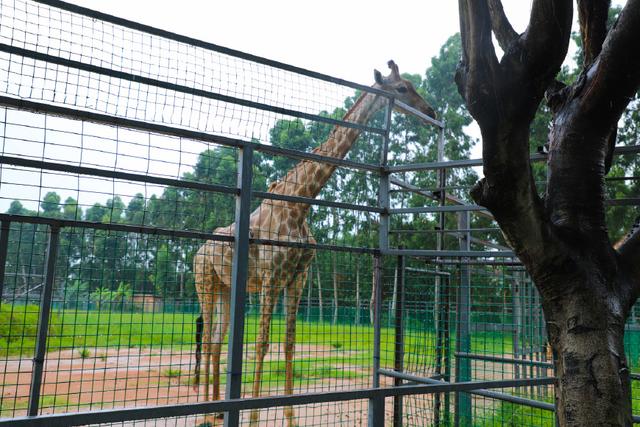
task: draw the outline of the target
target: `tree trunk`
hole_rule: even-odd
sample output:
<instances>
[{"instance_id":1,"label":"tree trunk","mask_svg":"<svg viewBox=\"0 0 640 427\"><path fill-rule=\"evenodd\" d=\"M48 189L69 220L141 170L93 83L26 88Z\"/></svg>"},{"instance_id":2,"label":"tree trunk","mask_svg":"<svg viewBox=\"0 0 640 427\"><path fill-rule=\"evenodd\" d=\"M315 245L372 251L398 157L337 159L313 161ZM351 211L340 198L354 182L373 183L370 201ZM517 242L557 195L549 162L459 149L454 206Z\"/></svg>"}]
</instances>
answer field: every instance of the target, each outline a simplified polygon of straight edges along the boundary
<instances>
[{"instance_id":1,"label":"tree trunk","mask_svg":"<svg viewBox=\"0 0 640 427\"><path fill-rule=\"evenodd\" d=\"M584 65L580 76L569 86L554 80L567 54L573 18L573 3L568 0L532 0L529 25L522 34L516 33L506 18L500 0L459 0L463 57L456 75L459 91L482 132L484 177L472 190L473 199L492 213L508 242L532 278L540 294L557 377L556 388L557 413L560 426L632 426L630 376L623 345L625 321L640 292L640 227L635 227L622 244L612 247L607 233L605 203L605 176L610 165L618 121L640 86L640 56L634 54L640 34L640 0L628 0L613 26L606 25L611 1L577 0ZM530 165L529 142L530 126L544 95L554 117L549 136L548 175L544 193L536 187ZM494 35L504 53L499 59L492 44Z\"/></svg>"},{"instance_id":2,"label":"tree trunk","mask_svg":"<svg viewBox=\"0 0 640 427\"><path fill-rule=\"evenodd\" d=\"M560 425L575 426L631 426L631 391L630 374L625 355L623 342L625 314L620 312L620 302L616 297L584 291L566 295L553 302L545 304L549 338L554 354L554 364L557 378L556 389L556 398ZM573 288L576 284L567 284Z\"/></svg>"}]
</instances>

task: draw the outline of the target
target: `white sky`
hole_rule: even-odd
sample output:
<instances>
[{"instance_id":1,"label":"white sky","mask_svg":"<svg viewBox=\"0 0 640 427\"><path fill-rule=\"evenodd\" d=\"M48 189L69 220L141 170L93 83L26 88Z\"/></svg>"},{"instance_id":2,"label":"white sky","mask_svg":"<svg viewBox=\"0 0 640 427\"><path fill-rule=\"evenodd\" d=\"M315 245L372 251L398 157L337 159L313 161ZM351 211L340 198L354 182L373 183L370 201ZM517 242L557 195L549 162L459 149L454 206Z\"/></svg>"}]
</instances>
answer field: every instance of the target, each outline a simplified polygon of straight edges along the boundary
<instances>
[{"instance_id":1,"label":"white sky","mask_svg":"<svg viewBox=\"0 0 640 427\"><path fill-rule=\"evenodd\" d=\"M260 1L252 0L210 1L180 0L69 0L79 5L224 46L368 85L372 83L373 68L385 70L387 60L393 59L399 64L401 72L415 73L423 75L447 38L458 31L458 6L456 0L444 0L346 1L326 0L322 2L283 0ZM80 200L80 188L87 188L81 181L62 185L58 176L42 181L39 188L32 186L33 195L24 195L23 201L31 200L34 208L46 191L47 182L57 189L63 200L70 195ZM516 30L521 33L526 26L532 0L503 0L506 12ZM11 195L26 191L24 183L31 181L26 177L12 176L5 172L3 178L3 192L7 193L0 202L0 211L6 210ZM102 193L84 195L85 206L108 198ZM122 195L138 192L138 188L129 188L120 193L114 187L104 191ZM480 157L480 146L473 150L472 157ZM149 187L145 193L155 192L159 194L161 190ZM175 170L175 176L179 176L185 171ZM22 143L15 154L26 148ZM13 179L16 184L15 190L9 185ZM478 132L472 128L469 132L477 136ZM68 188L68 193L61 188Z\"/></svg>"},{"instance_id":2,"label":"white sky","mask_svg":"<svg viewBox=\"0 0 640 427\"><path fill-rule=\"evenodd\" d=\"M217 44L364 84L372 84L372 69L384 69L387 60L394 59L402 72L423 74L448 37L458 31L458 6L456 0L339 1L335 0L313 1L275 0L268 1L248 0L214 1L176 0L70 0L73 3ZM526 26L531 0L503 0L505 9L517 31L522 31Z\"/></svg>"}]
</instances>

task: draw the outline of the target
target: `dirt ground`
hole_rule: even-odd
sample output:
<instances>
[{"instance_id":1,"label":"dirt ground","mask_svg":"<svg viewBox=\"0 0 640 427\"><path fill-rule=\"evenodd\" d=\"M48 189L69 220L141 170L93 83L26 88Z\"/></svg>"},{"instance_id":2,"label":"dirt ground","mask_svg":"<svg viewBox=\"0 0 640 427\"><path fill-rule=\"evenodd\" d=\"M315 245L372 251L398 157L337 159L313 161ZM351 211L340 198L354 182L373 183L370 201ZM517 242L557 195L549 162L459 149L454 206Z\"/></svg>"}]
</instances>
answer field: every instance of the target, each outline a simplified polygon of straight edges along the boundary
<instances>
[{"instance_id":1,"label":"dirt ground","mask_svg":"<svg viewBox=\"0 0 640 427\"><path fill-rule=\"evenodd\" d=\"M118 349L90 349L88 354L81 354L77 349L51 352L47 354L41 405L43 414L74 412L115 408L163 405L204 401L202 386L197 393L191 386L194 358L189 350L122 348ZM14 417L26 415L33 361L28 358L12 358L0 362L0 417ZM367 424L367 400L297 406L295 410L297 423L301 426L324 426L329 425L358 426ZM310 381L300 384L296 392L312 392L346 390L368 387L370 368L365 366L335 366L340 369L362 374L355 378L325 378L319 381ZM476 379L496 379L513 378L513 365L474 361L472 371L481 374ZM194 426L205 422L204 416L141 421L117 424L125 426ZM414 422L424 425L432 415L432 401L430 397L409 397L406 408L415 407ZM286 426L283 408L263 409L260 414L261 426ZM298 345L296 351L296 360L300 361L331 353L332 349L324 346ZM268 361L282 359L283 349L273 345L267 356ZM265 383L262 395L282 394L283 390ZM386 419L392 420L392 399L386 399ZM249 412L242 412L243 424L248 424ZM384 377L382 386L391 386L392 380ZM222 425L222 421L208 418L214 425ZM253 355L249 346L249 359ZM342 352L346 358L350 352Z\"/></svg>"},{"instance_id":2,"label":"dirt ground","mask_svg":"<svg viewBox=\"0 0 640 427\"><path fill-rule=\"evenodd\" d=\"M60 413L116 408L174 404L203 401L203 388L196 392L191 385L194 359L192 352L152 349L127 348L89 350L89 354L82 354L77 350L65 350L47 353L41 406L43 414ZM32 360L27 358L13 358L0 361L0 399L1 417L14 417L26 415L32 368ZM341 425L350 426L367 425L367 400L296 406L296 418L299 426ZM305 383L299 387L298 392L334 391L367 387L369 368L349 366L341 369L361 370L363 375L358 378L331 378ZM152 420L118 424L128 426L193 426L203 422L205 417L184 417L178 419ZM260 416L260 426L285 426L284 408L262 409ZM296 349L296 361L331 351L323 346L300 345ZM283 349L274 346L266 357L272 361L282 358ZM265 391L268 385L263 388L263 394L282 394L282 390L272 389ZM249 411L241 415L248 423ZM391 399L386 410L392 412ZM214 425L222 425L222 421L215 420Z\"/></svg>"}]
</instances>

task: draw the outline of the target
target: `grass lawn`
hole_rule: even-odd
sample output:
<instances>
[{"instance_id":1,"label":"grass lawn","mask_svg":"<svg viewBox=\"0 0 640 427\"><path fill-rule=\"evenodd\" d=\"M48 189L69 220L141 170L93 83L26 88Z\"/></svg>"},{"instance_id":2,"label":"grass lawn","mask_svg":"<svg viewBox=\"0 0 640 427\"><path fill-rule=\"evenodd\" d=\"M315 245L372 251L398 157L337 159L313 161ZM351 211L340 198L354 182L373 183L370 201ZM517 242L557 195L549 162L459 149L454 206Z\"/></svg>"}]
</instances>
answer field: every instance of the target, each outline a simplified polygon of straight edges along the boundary
<instances>
[{"instance_id":1,"label":"grass lawn","mask_svg":"<svg viewBox=\"0 0 640 427\"><path fill-rule=\"evenodd\" d=\"M99 348L148 348L158 350L165 349L188 352L193 350L195 314L169 313L123 313L103 311L54 310L51 317L48 344L49 351L72 348L79 358L85 349L90 357L99 357ZM322 380L367 378L370 374L374 334L371 325L337 324L326 322L305 321L299 318L297 324L297 339L298 347L294 367L294 382L299 386ZM13 305L3 304L0 308L0 357L17 356L32 357L37 331L38 307L33 305ZM495 401L485 408L476 408L475 425L489 426L554 425L552 412ZM434 332L415 329L407 330L405 337L405 352L420 363L433 364L435 339ZM507 355L512 352L511 334L499 332L477 332L472 337L472 351L484 354ZM283 387L285 375L284 355L282 354L265 361L263 380L268 387ZM381 331L381 365L392 367L394 351L394 328L384 327ZM285 343L286 325L283 316L274 316L271 328L271 341ZM246 317L246 346L253 346L257 337L259 318L253 314ZM638 351L634 344L639 344L640 334L632 332L627 339L631 366L638 366ZM4 399L0 411L9 414L15 408L23 409L27 401ZM634 413L640 413L640 382L633 381L633 393L636 398L633 402ZM180 377L181 382L190 381L191 374L178 371L161 374L167 378ZM245 382L253 382L253 360L245 360ZM44 396L44 400L51 399L50 406L65 406L64 397ZM451 336L452 346L456 336ZM272 343L271 352L275 351Z\"/></svg>"},{"instance_id":2,"label":"grass lawn","mask_svg":"<svg viewBox=\"0 0 640 427\"><path fill-rule=\"evenodd\" d=\"M3 398L1 402L0 407L0 417L12 417L15 411L24 410L28 408L28 398L14 399ZM43 395L40 399L40 408L63 407L69 407L69 402L65 396L55 395Z\"/></svg>"},{"instance_id":3,"label":"grass lawn","mask_svg":"<svg viewBox=\"0 0 640 427\"><path fill-rule=\"evenodd\" d=\"M195 315L178 313L124 313L104 311L53 310L49 328L48 349L80 349L102 347L144 347L159 348L168 347L186 350L193 347ZM330 348L337 351L359 352L352 356L352 362L370 363L373 346L373 328L369 325L336 324L297 320L297 343ZM15 355L31 356L34 348L37 331L38 307L34 305L12 305L3 304L0 309L0 357ZM511 350L511 335L498 333L476 333L472 340L472 349L484 353L499 354ZM405 348L407 353L433 357L434 335L431 331L417 331L420 333L408 333L405 338ZM391 362L394 350L394 328L381 328L381 352L384 362ZM283 316L274 316L271 327L271 342L285 342L286 325ZM248 315L245 322L247 343L255 343L257 336L259 319L257 315Z\"/></svg>"}]
</instances>

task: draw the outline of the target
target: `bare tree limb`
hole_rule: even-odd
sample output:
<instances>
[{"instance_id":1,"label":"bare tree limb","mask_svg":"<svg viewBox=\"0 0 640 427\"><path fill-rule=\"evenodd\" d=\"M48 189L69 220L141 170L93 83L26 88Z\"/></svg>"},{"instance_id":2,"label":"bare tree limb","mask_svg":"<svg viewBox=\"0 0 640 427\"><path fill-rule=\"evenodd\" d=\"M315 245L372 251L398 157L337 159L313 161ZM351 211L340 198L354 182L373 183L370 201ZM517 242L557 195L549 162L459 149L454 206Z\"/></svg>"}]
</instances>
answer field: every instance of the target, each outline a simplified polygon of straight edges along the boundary
<instances>
[{"instance_id":1,"label":"bare tree limb","mask_svg":"<svg viewBox=\"0 0 640 427\"><path fill-rule=\"evenodd\" d=\"M600 52L607 33L607 24L608 14L611 2L610 0L577 0L581 36L583 45L584 69L588 68L593 62Z\"/></svg>"},{"instance_id":2,"label":"bare tree limb","mask_svg":"<svg viewBox=\"0 0 640 427\"><path fill-rule=\"evenodd\" d=\"M491 38L492 21L489 4L492 0L459 0L463 51L463 60L456 76L459 90L473 116L479 123L483 140L484 178L473 189L471 195L477 203L488 208L497 220L507 240L518 256L528 267L542 288L553 286L545 283L543 270L551 264L562 262L561 244L556 238L536 189L529 160L529 125L546 90L559 70L568 47L572 10L571 0L535 0L528 33L530 38L541 37L542 45L535 41L512 43L499 63L496 57ZM551 10L551 17L543 15L550 11L541 11L545 6ZM500 15L495 15L494 20L501 21ZM559 34L564 38L551 40ZM493 25L504 26L504 22ZM503 33L500 38L506 41Z\"/></svg>"},{"instance_id":3,"label":"bare tree limb","mask_svg":"<svg viewBox=\"0 0 640 427\"><path fill-rule=\"evenodd\" d=\"M609 32L602 46L602 50L592 66L586 74L586 81L580 94L584 99L584 112L586 117L599 123L607 123L613 127L640 86L640 55L635 54L637 50L637 44L640 39L640 0L628 0L616 23Z\"/></svg>"},{"instance_id":4,"label":"bare tree limb","mask_svg":"<svg viewBox=\"0 0 640 427\"><path fill-rule=\"evenodd\" d=\"M456 81L459 91L466 100L474 100L467 104L473 115L496 114L496 99L492 95L494 91L494 84L499 74L499 66L493 45L490 16L486 0L459 0L459 10L463 57L456 74Z\"/></svg>"},{"instance_id":5,"label":"bare tree limb","mask_svg":"<svg viewBox=\"0 0 640 427\"><path fill-rule=\"evenodd\" d=\"M514 41L518 38L518 33L514 30L505 14L501 1L502 0L488 0L489 11L492 24L492 28L498 42L502 50L506 52Z\"/></svg>"},{"instance_id":6,"label":"bare tree limb","mask_svg":"<svg viewBox=\"0 0 640 427\"><path fill-rule=\"evenodd\" d=\"M527 29L522 37L529 67L529 76L544 80L554 77L565 58L570 38L573 12L573 5L571 0L534 0ZM549 77L551 71L554 75Z\"/></svg>"}]
</instances>

